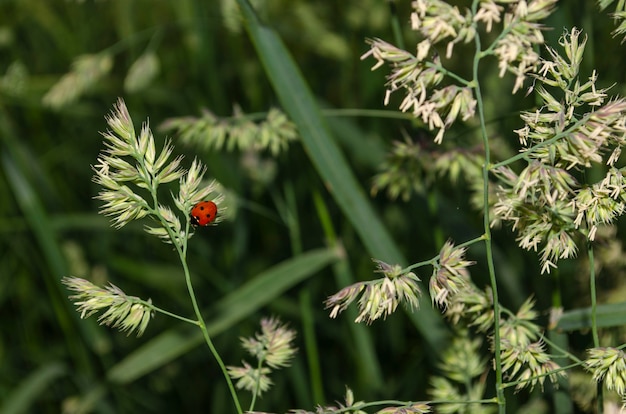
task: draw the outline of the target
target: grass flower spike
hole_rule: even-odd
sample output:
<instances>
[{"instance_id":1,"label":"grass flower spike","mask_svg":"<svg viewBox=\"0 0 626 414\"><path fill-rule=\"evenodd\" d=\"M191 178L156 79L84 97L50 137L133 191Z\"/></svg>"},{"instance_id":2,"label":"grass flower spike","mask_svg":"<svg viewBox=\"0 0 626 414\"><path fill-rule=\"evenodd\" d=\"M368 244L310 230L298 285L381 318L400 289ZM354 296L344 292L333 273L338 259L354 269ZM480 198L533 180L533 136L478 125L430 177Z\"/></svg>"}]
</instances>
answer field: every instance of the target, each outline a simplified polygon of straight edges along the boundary
<instances>
[{"instance_id":1,"label":"grass flower spike","mask_svg":"<svg viewBox=\"0 0 626 414\"><path fill-rule=\"evenodd\" d=\"M501 356L504 370L510 379L517 381L516 390L526 388L533 389L537 384L542 388L547 377L553 385L558 386L558 377L566 375L565 371L560 371L558 366L546 351L540 328L532 322L537 316L537 312L533 309L534 303L532 299L527 299L522 305L516 314L503 321L500 327L501 347Z\"/></svg>"},{"instance_id":2,"label":"grass flower spike","mask_svg":"<svg viewBox=\"0 0 626 414\"><path fill-rule=\"evenodd\" d=\"M487 32L491 31L494 24L503 23L502 33L490 47L480 53L498 57L501 77L508 71L516 76L513 93L521 88L527 76L537 68L540 59L534 48L543 42L542 27L538 22L552 13L557 0L507 1L507 10L493 1L474 2L478 5L476 10L461 10L440 0L417 0L412 2L411 27L425 38L417 46L415 55L380 39L367 40L371 49L360 58L374 57L376 64L372 67L372 71L387 63L391 66L384 103L388 105L392 92L403 90L405 95L399 107L402 112L410 111L414 117L419 118L430 130L437 131L434 142L441 144L446 130L459 118L465 121L475 116L476 104L472 83L455 74L448 71L442 66L441 58L434 51L437 44L446 42L446 59L451 58L456 44L469 43L477 36L477 23L484 24ZM451 79L453 84L439 87L445 77Z\"/></svg>"},{"instance_id":3,"label":"grass flower spike","mask_svg":"<svg viewBox=\"0 0 626 414\"><path fill-rule=\"evenodd\" d=\"M112 217L114 225L119 228L127 224L132 220L147 216L152 213L151 202L135 191L141 189L156 193L159 184L174 181L181 177L185 173L179 166L182 158L178 157L165 166L174 148L167 142L157 159L154 138L147 124L144 125L139 136L135 135L133 122L123 101L119 100L113 113L106 120L112 130L103 134L107 148L98 158L98 163L93 168L95 173L94 182L102 186L103 190L98 194L97 198L105 202L101 212Z\"/></svg>"},{"instance_id":4,"label":"grass flower spike","mask_svg":"<svg viewBox=\"0 0 626 414\"><path fill-rule=\"evenodd\" d=\"M437 406L437 412L447 413L460 412L489 412L489 405L472 404L468 405L468 401L478 401L483 397L486 388L485 373L487 369L487 359L481 356L480 352L482 341L480 337L472 339L466 329L460 329L455 335L446 350L442 353L439 368L442 374L431 379L431 387L429 393L435 401L447 401Z\"/></svg>"},{"instance_id":5,"label":"grass flower spike","mask_svg":"<svg viewBox=\"0 0 626 414\"><path fill-rule=\"evenodd\" d=\"M104 79L109 73L113 67L113 55L106 53L99 54L87 54L79 56L72 62L72 70L60 78L44 96L42 100L43 104L53 109L58 110L77 101L83 95Z\"/></svg>"},{"instance_id":6,"label":"grass flower spike","mask_svg":"<svg viewBox=\"0 0 626 414\"><path fill-rule=\"evenodd\" d=\"M420 52L415 56L380 39L367 40L371 49L360 58L374 57L377 62L372 69L376 69L385 63L391 65L391 72L388 77L385 105L389 104L391 93L402 89L406 94L399 108L402 112L410 111L416 118L420 118L431 130L439 130L434 140L437 144L442 142L445 130L460 116L465 121L474 115L476 102L470 89L466 86L451 85L441 88L436 88L444 77L439 58L435 56L430 62L425 62L426 55Z\"/></svg>"},{"instance_id":7,"label":"grass flower spike","mask_svg":"<svg viewBox=\"0 0 626 414\"><path fill-rule=\"evenodd\" d=\"M280 323L280 321L274 318L265 318L261 320L261 332L256 334L254 338L242 338L241 340L244 348L254 357L265 362L273 369L288 366L297 349L292 346L296 333L294 330L288 329L286 325Z\"/></svg>"},{"instance_id":8,"label":"grass flower spike","mask_svg":"<svg viewBox=\"0 0 626 414\"><path fill-rule=\"evenodd\" d=\"M136 331L138 337L143 334L151 318L153 311L150 300L144 301L136 297L128 296L119 288L112 284L105 288L101 288L84 279L73 277L63 277L62 282L76 294L70 297L74 302L83 319L102 310L106 310L98 319L99 323L119 329L130 333Z\"/></svg>"},{"instance_id":9,"label":"grass flower spike","mask_svg":"<svg viewBox=\"0 0 626 414\"><path fill-rule=\"evenodd\" d=\"M589 350L589 356L585 362L585 368L593 374L593 379L597 382L603 381L605 387L609 390L613 390L619 394L622 399L626 398L626 355L622 350L614 348L594 348Z\"/></svg>"},{"instance_id":10,"label":"grass flower spike","mask_svg":"<svg viewBox=\"0 0 626 414\"><path fill-rule=\"evenodd\" d=\"M520 247L530 250L541 250L542 273L549 273L559 259L575 257L577 251L576 238L581 234L593 242L598 226L609 224L626 211L626 182L623 169L615 166L626 140L626 101L622 98L608 99L607 90L596 87L597 76L594 72L585 83L577 78L586 42L579 30L574 29L561 37L565 57L549 48L550 59L542 61L537 80L537 91L544 105L534 112L525 112L521 116L525 126L516 131L523 147L521 156L529 163L518 175L505 164L493 169L499 181L496 203L494 207L495 218L511 222L517 232ZM603 180L589 184L579 182L580 176L575 171L589 169L600 162L610 166Z\"/></svg>"},{"instance_id":11,"label":"grass flower spike","mask_svg":"<svg viewBox=\"0 0 626 414\"><path fill-rule=\"evenodd\" d=\"M513 89L513 93L517 92L522 86L527 76L536 70L540 60L539 56L534 49L545 42L542 33L542 25L538 22L546 18L554 11L557 0L535 0L533 1L511 1L508 10L504 16L504 27L500 38L493 46L493 53L498 58L500 71L498 76L503 77L506 72L514 74L516 78ZM485 15L491 15L494 20L497 13L492 2L480 2L488 7L481 6ZM487 21L487 28L491 22Z\"/></svg>"},{"instance_id":12,"label":"grass flower spike","mask_svg":"<svg viewBox=\"0 0 626 414\"><path fill-rule=\"evenodd\" d=\"M186 171L180 167L182 155L170 160L174 148L168 140L161 151L157 154L154 137L146 122L137 137L132 120L124 102L120 99L111 115L106 119L111 130L103 134L107 149L98 157L98 163L93 168L95 173L94 182L104 187L96 197L105 203L100 212L111 217L114 225L119 228L134 220L149 216L157 222L159 226L146 226L146 231L168 243L181 243L186 236L189 225L188 214L194 204L208 198L218 205L218 215L213 224L223 221L223 209L219 207L225 198L219 192L219 185L214 181L203 185L203 178L206 168L197 160L193 161L190 169ZM174 199L174 204L187 220L184 226L178 215L169 207L158 203L157 194L159 186L179 180L179 193Z\"/></svg>"},{"instance_id":13,"label":"grass flower spike","mask_svg":"<svg viewBox=\"0 0 626 414\"><path fill-rule=\"evenodd\" d=\"M454 248L452 242L447 241L441 249L438 260L434 267L433 274L430 280L429 288L432 301L441 307L446 308L450 297L457 294L469 284L469 274L466 268L475 262L464 260L466 248Z\"/></svg>"},{"instance_id":14,"label":"grass flower spike","mask_svg":"<svg viewBox=\"0 0 626 414\"><path fill-rule=\"evenodd\" d=\"M378 267L377 272L383 273L384 277L373 281L361 282L348 286L328 298L325 302L327 309L331 307L330 317L334 318L348 307L360 294L359 305L359 314L355 321L359 323L364 321L369 324L375 320L393 313L401 302L408 304L411 308L419 308L418 298L420 291L417 283L419 279L414 273L405 271L398 265L393 266L378 260L374 260Z\"/></svg>"},{"instance_id":15,"label":"grass flower spike","mask_svg":"<svg viewBox=\"0 0 626 414\"><path fill-rule=\"evenodd\" d=\"M270 388L272 382L269 376L272 370L288 366L297 350L293 345L296 334L294 330L289 329L276 318L263 318L261 322L261 332L250 338L241 338L242 344L249 354L258 359L256 368L244 361L241 366L231 366L227 367L229 375L237 381L236 387L252 392L254 397L259 396Z\"/></svg>"},{"instance_id":16,"label":"grass flower spike","mask_svg":"<svg viewBox=\"0 0 626 414\"><path fill-rule=\"evenodd\" d=\"M187 238L191 235L188 230L190 226L189 211L194 204L203 199L212 198L214 203L220 204L224 198L216 181L203 185L202 177L206 168L195 159L187 172L180 167L182 156L171 158L174 149L170 141L166 142L162 150L157 152L154 138L148 124L144 124L138 136L125 103L120 99L107 119L110 130L103 134L106 148L99 156L97 164L93 168L95 174L92 180L102 188L96 198L104 202L100 212L111 217L114 226L119 229L131 221L148 217L159 225L145 227L147 233L158 236L164 241L175 245L181 260L185 260ZM99 319L101 323L119 328L123 331L143 333L153 313L157 311L195 325L197 321L178 316L152 305L150 300L146 301L126 295L123 291L113 284L105 288L100 288L83 279L71 277L62 279L68 288L76 293L72 298L84 318L104 309ZM161 185L178 181L180 187L178 195L173 197L173 203L186 220L184 226L172 208L158 202L158 190ZM214 222L219 223L224 217L219 213Z\"/></svg>"},{"instance_id":17,"label":"grass flower spike","mask_svg":"<svg viewBox=\"0 0 626 414\"><path fill-rule=\"evenodd\" d=\"M182 142L188 144L192 144L199 148L231 151L235 149L259 151L268 151L274 156L287 151L290 143L298 139L298 133L295 126L284 113L275 108L270 109L264 119L257 123L258 115L248 115L243 113L240 108L236 107L233 116L229 118L221 118L206 109L200 117L190 117L172 118L161 124L161 129L168 131L176 131L179 135Z\"/></svg>"}]
</instances>

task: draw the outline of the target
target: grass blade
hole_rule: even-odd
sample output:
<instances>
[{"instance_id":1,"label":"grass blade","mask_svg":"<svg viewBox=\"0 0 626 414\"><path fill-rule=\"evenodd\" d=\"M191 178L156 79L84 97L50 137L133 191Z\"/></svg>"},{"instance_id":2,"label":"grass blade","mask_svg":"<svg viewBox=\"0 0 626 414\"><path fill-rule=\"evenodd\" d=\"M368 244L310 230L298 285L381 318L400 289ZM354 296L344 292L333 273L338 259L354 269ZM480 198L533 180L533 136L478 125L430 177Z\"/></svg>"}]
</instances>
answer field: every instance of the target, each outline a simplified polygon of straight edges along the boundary
<instances>
[{"instance_id":1,"label":"grass blade","mask_svg":"<svg viewBox=\"0 0 626 414\"><path fill-rule=\"evenodd\" d=\"M274 31L260 23L254 11L247 0L238 0L245 19L245 26L263 64L267 75L284 108L298 127L303 144L318 172L346 217L351 221L361 240L371 255L378 259L394 264L406 265L407 263L368 200L336 143L329 134L327 125L309 88L284 44ZM412 319L433 350L439 349L447 336L440 316L430 306L425 306Z\"/></svg>"},{"instance_id":2,"label":"grass blade","mask_svg":"<svg viewBox=\"0 0 626 414\"><path fill-rule=\"evenodd\" d=\"M591 315L592 309L590 307L586 308L576 309L565 312L558 320L555 329L565 331L586 330L591 328ZM597 305L597 324L598 328L604 328L625 325L624 315L626 314L626 302Z\"/></svg>"}]
</instances>

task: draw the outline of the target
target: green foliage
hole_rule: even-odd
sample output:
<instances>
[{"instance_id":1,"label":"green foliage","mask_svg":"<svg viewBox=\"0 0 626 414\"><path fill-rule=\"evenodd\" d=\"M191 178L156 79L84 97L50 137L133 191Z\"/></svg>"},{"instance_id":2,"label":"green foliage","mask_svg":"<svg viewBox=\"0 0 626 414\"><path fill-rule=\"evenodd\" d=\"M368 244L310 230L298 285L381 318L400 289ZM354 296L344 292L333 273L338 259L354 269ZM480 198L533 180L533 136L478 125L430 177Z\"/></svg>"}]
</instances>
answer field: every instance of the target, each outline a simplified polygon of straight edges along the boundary
<instances>
[{"instance_id":1,"label":"green foliage","mask_svg":"<svg viewBox=\"0 0 626 414\"><path fill-rule=\"evenodd\" d=\"M624 258L622 245L624 104L623 66L624 1L598 1L595 5L544 0L477 2L407 1L311 2L303 0L150 2L145 0L63 1L27 0L0 3L0 196L1 264L0 412L236 412L216 355L232 370L252 353L258 360L237 373L247 391L237 391L241 406L259 411L390 413L533 411L536 406L553 407L555 412L594 411L598 406L595 382L603 384L605 408L620 406L624 393ZM220 225L194 229L189 226L189 208L204 198L219 201ZM272 381L254 382L270 369ZM556 383L567 392L565 401L555 390Z\"/></svg>"}]
</instances>

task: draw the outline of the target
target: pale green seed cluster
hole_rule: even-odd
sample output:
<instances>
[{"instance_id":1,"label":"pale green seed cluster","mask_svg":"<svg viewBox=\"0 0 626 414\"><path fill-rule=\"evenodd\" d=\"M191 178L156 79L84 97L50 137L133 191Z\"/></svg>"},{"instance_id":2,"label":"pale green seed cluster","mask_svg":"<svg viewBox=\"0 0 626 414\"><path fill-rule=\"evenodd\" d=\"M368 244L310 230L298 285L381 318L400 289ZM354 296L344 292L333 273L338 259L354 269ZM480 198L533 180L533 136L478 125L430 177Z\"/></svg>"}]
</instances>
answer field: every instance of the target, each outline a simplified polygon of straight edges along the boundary
<instances>
[{"instance_id":1,"label":"pale green seed cluster","mask_svg":"<svg viewBox=\"0 0 626 414\"><path fill-rule=\"evenodd\" d=\"M288 366L291 360L297 351L293 344L296 334L294 330L289 329L276 318L263 318L261 322L261 331L251 338L241 338L242 345L247 352L257 360L256 368L243 360L242 366L231 366L227 367L229 375L237 381L236 386L240 389L244 389L251 392L255 395L260 395L271 387L272 382L269 376L274 370Z\"/></svg>"}]
</instances>

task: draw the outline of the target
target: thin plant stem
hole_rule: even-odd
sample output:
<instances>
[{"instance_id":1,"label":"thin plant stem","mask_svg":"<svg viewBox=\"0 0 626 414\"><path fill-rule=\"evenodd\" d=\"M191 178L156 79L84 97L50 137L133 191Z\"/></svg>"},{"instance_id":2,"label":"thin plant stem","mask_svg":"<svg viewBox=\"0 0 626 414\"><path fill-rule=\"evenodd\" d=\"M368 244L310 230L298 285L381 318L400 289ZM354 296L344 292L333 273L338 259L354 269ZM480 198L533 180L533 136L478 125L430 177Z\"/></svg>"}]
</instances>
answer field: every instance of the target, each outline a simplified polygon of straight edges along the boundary
<instances>
[{"instance_id":1,"label":"thin plant stem","mask_svg":"<svg viewBox=\"0 0 626 414\"><path fill-rule=\"evenodd\" d=\"M485 236L484 235L480 235L482 236L469 240L454 247L458 249L461 248L468 247L472 245L481 241L485 240Z\"/></svg>"},{"instance_id":2,"label":"thin plant stem","mask_svg":"<svg viewBox=\"0 0 626 414\"><path fill-rule=\"evenodd\" d=\"M578 121L573 124L567 129L556 134L551 138L547 140L532 146L532 147L516 155L491 166L491 169L494 169L511 164L520 159L527 158L529 154L535 152L544 147L549 146L553 144L559 140L567 136L575 130L580 126L588 122L591 115L586 115Z\"/></svg>"},{"instance_id":3,"label":"thin plant stem","mask_svg":"<svg viewBox=\"0 0 626 414\"><path fill-rule=\"evenodd\" d=\"M417 403L432 404L432 405L453 404L459 404L459 400L448 400L426 401L412 401L390 400L379 400L374 402L361 402L348 407L344 407L333 411L333 414L348 413L354 413L369 407L388 406L409 407ZM492 397L487 399L465 400L462 403L471 404L494 404L497 402Z\"/></svg>"},{"instance_id":4,"label":"thin plant stem","mask_svg":"<svg viewBox=\"0 0 626 414\"><path fill-rule=\"evenodd\" d=\"M565 356L574 361L578 365L582 365L583 361L573 354L569 352L565 349L559 346L556 342L552 341L549 337L542 335L542 340L556 350L560 352ZM519 320L515 314L515 313L506 308L501 306L501 311L504 313L517 320L521 326L526 326L530 330L534 329L531 322L524 320Z\"/></svg>"},{"instance_id":5,"label":"thin plant stem","mask_svg":"<svg viewBox=\"0 0 626 414\"><path fill-rule=\"evenodd\" d=\"M448 70L444 67L439 64L434 63L430 62L424 62L425 66L429 68L435 68L439 72L453 79L458 82L462 85L470 87L475 86L474 83L463 78L455 73Z\"/></svg>"},{"instance_id":6,"label":"thin plant stem","mask_svg":"<svg viewBox=\"0 0 626 414\"><path fill-rule=\"evenodd\" d=\"M431 265L435 265L441 256L439 254L431 259L424 261L412 264L413 265L408 266L402 270L402 273L406 273L411 271L416 268ZM485 240L485 236L483 235L455 246L454 248L457 249L463 248L474 244L481 241Z\"/></svg>"},{"instance_id":7,"label":"thin plant stem","mask_svg":"<svg viewBox=\"0 0 626 414\"><path fill-rule=\"evenodd\" d=\"M260 358L258 362L257 368L257 372L258 374L256 380L255 388L253 394L252 392L252 397L250 405L248 410L249 412L253 412L257 397L259 394L261 378L261 371L263 366L264 358Z\"/></svg>"},{"instance_id":8,"label":"thin plant stem","mask_svg":"<svg viewBox=\"0 0 626 414\"><path fill-rule=\"evenodd\" d=\"M536 380L539 378L545 377L556 374L560 372L565 372L574 368L579 367L582 363L574 363L569 365L561 367L552 371L540 374L536 374L529 378L522 379L514 381L503 383L502 387L506 388Z\"/></svg>"},{"instance_id":9,"label":"thin plant stem","mask_svg":"<svg viewBox=\"0 0 626 414\"><path fill-rule=\"evenodd\" d=\"M493 300L494 320L494 352L496 376L496 396L498 407L498 413L503 414L506 412L506 404L503 385L503 376L501 358L500 329L500 309L497 284L492 247L492 240L489 219L489 175L490 153L489 141L486 129L484 107L478 74L479 64L481 57L481 45L480 36L475 36L475 44L476 50L473 62L473 79L479 117L483 142L485 162L482 167L483 181L483 217L485 244L485 249ZM474 0L472 6L472 14L475 15L478 7L478 1Z\"/></svg>"},{"instance_id":10,"label":"thin plant stem","mask_svg":"<svg viewBox=\"0 0 626 414\"><path fill-rule=\"evenodd\" d=\"M170 312L155 306L152 304L146 301L142 300L138 300L137 302L142 304L142 305L146 306L156 312L158 312L168 316L194 325L199 326L198 320L194 320L187 318L181 316Z\"/></svg>"},{"instance_id":11,"label":"thin plant stem","mask_svg":"<svg viewBox=\"0 0 626 414\"><path fill-rule=\"evenodd\" d=\"M438 259L439 259L439 255L438 255L433 258L426 261L415 263L407 267L402 270L403 273L409 272L416 268L417 268L430 265L435 265Z\"/></svg>"},{"instance_id":12,"label":"thin plant stem","mask_svg":"<svg viewBox=\"0 0 626 414\"><path fill-rule=\"evenodd\" d=\"M598 348L600 346L597 322L597 305L596 282L594 252L593 247L591 242L587 242L587 251L589 263L590 279L591 312L591 324L594 347ZM597 382L597 412L601 414L603 411L603 391L602 382Z\"/></svg>"},{"instance_id":13,"label":"thin plant stem","mask_svg":"<svg viewBox=\"0 0 626 414\"><path fill-rule=\"evenodd\" d=\"M225 378L231 394L234 403L238 413L241 414L243 413L236 391L224 363L214 345L208 333L204 319L199 308L193 287L186 259L187 242L188 238L186 236L182 241L182 245L176 244L173 237L172 240L178 253L184 272L186 284L199 327L210 350L217 362ZM185 234L189 235L189 220L187 220ZM170 233L172 233L168 225L166 227ZM172 237L173 233L169 236Z\"/></svg>"},{"instance_id":14,"label":"thin plant stem","mask_svg":"<svg viewBox=\"0 0 626 414\"><path fill-rule=\"evenodd\" d=\"M596 284L596 280L594 260L594 253L593 248L590 242L587 245L587 251L589 263L590 277L590 284L591 306L591 322L592 332L594 347L600 347L599 339L597 323L597 307Z\"/></svg>"},{"instance_id":15,"label":"thin plant stem","mask_svg":"<svg viewBox=\"0 0 626 414\"><path fill-rule=\"evenodd\" d=\"M482 51L478 50L479 55L479 59L491 55L498 44L498 42L506 36L515 26L515 23L518 21L516 17L515 19L506 25L505 26L502 31L498 34L497 38L493 40L489 47ZM476 4L476 0L473 3L473 12L475 16L476 10L475 6Z\"/></svg>"},{"instance_id":16,"label":"thin plant stem","mask_svg":"<svg viewBox=\"0 0 626 414\"><path fill-rule=\"evenodd\" d=\"M157 184L152 180L150 190L154 207L151 209L151 213L158 218L162 225L166 230L179 256L180 261L184 271L186 285L192 303L193 309L197 319L196 323L202 332L204 339L217 362L224 376L229 388L233 401L238 413L242 414L243 412L239 402L235 388L232 382L225 365L213 343L207 330L205 322L198 305L186 259L188 237L190 228L190 222L188 217L186 221L185 235L180 242L170 226L160 213L158 207ZM145 171L145 176L150 177L149 169L145 166L145 158L139 157L140 167Z\"/></svg>"},{"instance_id":17,"label":"thin plant stem","mask_svg":"<svg viewBox=\"0 0 626 414\"><path fill-rule=\"evenodd\" d=\"M543 341L547 344L553 349L557 351L561 352L562 355L568 358L573 361L574 361L574 365L579 366L581 365L585 362L579 358L575 355L558 345L557 343L546 336L542 336Z\"/></svg>"},{"instance_id":18,"label":"thin plant stem","mask_svg":"<svg viewBox=\"0 0 626 414\"><path fill-rule=\"evenodd\" d=\"M202 332L204 338L212 354L216 360L224 376L227 383L235 406L238 414L244 414L238 399L236 391L224 363L216 349L208 333L205 322L198 305L186 259L187 245L190 223L188 218L186 221L185 236L180 243L169 225L155 207L152 212L160 221L162 225L166 230L178 254L184 272L186 284L188 291L197 320L195 322ZM158 207L156 187L151 189L154 205Z\"/></svg>"}]
</instances>

